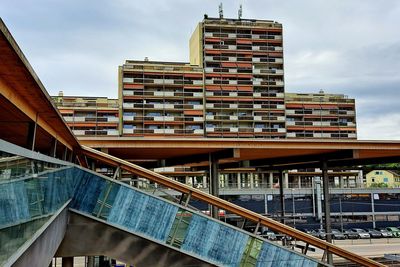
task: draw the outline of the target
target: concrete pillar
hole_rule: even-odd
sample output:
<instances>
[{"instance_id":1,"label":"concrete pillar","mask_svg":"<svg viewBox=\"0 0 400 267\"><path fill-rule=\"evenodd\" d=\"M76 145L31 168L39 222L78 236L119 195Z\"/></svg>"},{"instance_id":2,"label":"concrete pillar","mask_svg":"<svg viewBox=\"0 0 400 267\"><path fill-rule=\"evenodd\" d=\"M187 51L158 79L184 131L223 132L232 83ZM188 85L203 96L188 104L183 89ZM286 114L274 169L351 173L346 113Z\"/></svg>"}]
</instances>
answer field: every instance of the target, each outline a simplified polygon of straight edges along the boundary
<instances>
[{"instance_id":1,"label":"concrete pillar","mask_svg":"<svg viewBox=\"0 0 400 267\"><path fill-rule=\"evenodd\" d=\"M299 176L301 175L297 176L298 180L298 187L300 190L301 186L301 176Z\"/></svg>"},{"instance_id":2,"label":"concrete pillar","mask_svg":"<svg viewBox=\"0 0 400 267\"><path fill-rule=\"evenodd\" d=\"M283 181L284 185L284 188L289 188L289 174L288 172L284 172L284 183Z\"/></svg>"},{"instance_id":3,"label":"concrete pillar","mask_svg":"<svg viewBox=\"0 0 400 267\"><path fill-rule=\"evenodd\" d=\"M193 184L191 184L191 180L189 176L185 176L185 183L186 185L190 185L193 186Z\"/></svg>"},{"instance_id":4,"label":"concrete pillar","mask_svg":"<svg viewBox=\"0 0 400 267\"><path fill-rule=\"evenodd\" d=\"M357 178L357 185L356 187L364 188L363 177L363 171L361 170L359 170Z\"/></svg>"},{"instance_id":5,"label":"concrete pillar","mask_svg":"<svg viewBox=\"0 0 400 267\"><path fill-rule=\"evenodd\" d=\"M202 178L202 184L203 188L207 188L207 178L208 177L204 176Z\"/></svg>"},{"instance_id":6,"label":"concrete pillar","mask_svg":"<svg viewBox=\"0 0 400 267\"><path fill-rule=\"evenodd\" d=\"M251 173L247 174L249 175L250 183L250 188L253 189L254 187L254 178L253 173Z\"/></svg>"},{"instance_id":7,"label":"concrete pillar","mask_svg":"<svg viewBox=\"0 0 400 267\"><path fill-rule=\"evenodd\" d=\"M339 187L342 188L344 187L344 179L343 175L340 174L339 179Z\"/></svg>"},{"instance_id":8,"label":"concrete pillar","mask_svg":"<svg viewBox=\"0 0 400 267\"><path fill-rule=\"evenodd\" d=\"M74 261L73 257L65 257L63 258L62 259L62 267L73 267L74 263Z\"/></svg>"},{"instance_id":9,"label":"concrete pillar","mask_svg":"<svg viewBox=\"0 0 400 267\"><path fill-rule=\"evenodd\" d=\"M324 160L322 163L323 186L324 204L325 212L324 210L325 220L325 229L327 234L326 237L326 241L332 244L331 227L330 206L329 184L328 168L327 161ZM334 265L333 264L333 260L332 253L328 251L326 251L328 264Z\"/></svg>"},{"instance_id":10,"label":"concrete pillar","mask_svg":"<svg viewBox=\"0 0 400 267\"><path fill-rule=\"evenodd\" d=\"M273 186L273 173L272 170L269 174L269 188L271 188L272 190Z\"/></svg>"},{"instance_id":11,"label":"concrete pillar","mask_svg":"<svg viewBox=\"0 0 400 267\"><path fill-rule=\"evenodd\" d=\"M240 189L241 189L241 173L238 172L237 175L237 188Z\"/></svg>"}]
</instances>

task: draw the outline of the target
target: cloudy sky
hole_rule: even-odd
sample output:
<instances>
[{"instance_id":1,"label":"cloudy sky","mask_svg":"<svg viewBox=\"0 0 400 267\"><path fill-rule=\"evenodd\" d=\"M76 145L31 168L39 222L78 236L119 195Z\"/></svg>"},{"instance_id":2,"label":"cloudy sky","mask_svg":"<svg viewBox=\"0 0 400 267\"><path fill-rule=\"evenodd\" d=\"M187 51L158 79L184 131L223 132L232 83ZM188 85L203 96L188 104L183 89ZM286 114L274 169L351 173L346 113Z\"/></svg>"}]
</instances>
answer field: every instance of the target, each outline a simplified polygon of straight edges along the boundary
<instances>
[{"instance_id":1,"label":"cloudy sky","mask_svg":"<svg viewBox=\"0 0 400 267\"><path fill-rule=\"evenodd\" d=\"M214 17L218 16L218 6L221 1L207 0L111 0L82 1L74 0L18 0L1 2L0 15L8 27L50 94L55 95L61 90L67 95L77 95L117 97L117 67L127 59L145 59L167 61L188 61L188 42L192 32L205 13ZM271 19L283 23L284 31L285 75L287 92L317 92L321 89L328 93L341 93L357 100L358 139L400 139L400 0L287 0L281 1L259 0L223 1L225 17L237 17L238 5L243 4L243 18Z\"/></svg>"}]
</instances>

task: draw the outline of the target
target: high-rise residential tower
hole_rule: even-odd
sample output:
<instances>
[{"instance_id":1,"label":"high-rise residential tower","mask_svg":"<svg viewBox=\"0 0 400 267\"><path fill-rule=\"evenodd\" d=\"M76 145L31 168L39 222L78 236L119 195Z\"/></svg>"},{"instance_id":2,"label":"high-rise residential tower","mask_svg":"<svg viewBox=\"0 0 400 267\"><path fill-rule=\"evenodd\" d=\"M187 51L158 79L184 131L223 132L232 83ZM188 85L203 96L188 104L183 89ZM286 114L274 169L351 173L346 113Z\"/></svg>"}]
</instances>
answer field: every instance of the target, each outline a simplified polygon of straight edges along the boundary
<instances>
[{"instance_id":1,"label":"high-rise residential tower","mask_svg":"<svg viewBox=\"0 0 400 267\"><path fill-rule=\"evenodd\" d=\"M244 137L267 138L285 138L284 83L282 33L282 25L274 21L264 20L254 20L211 18L205 17L203 21L199 23L190 40L190 64L202 66L204 73L205 132L206 137Z\"/></svg>"}]
</instances>

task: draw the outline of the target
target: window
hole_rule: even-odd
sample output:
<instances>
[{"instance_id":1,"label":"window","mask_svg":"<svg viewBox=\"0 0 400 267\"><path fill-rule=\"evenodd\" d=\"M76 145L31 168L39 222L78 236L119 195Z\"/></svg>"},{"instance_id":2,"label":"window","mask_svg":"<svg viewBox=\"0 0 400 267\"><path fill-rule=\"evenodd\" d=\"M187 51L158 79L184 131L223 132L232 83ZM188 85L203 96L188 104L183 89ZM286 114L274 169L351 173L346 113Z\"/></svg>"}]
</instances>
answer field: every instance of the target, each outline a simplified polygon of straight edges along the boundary
<instances>
[{"instance_id":1,"label":"window","mask_svg":"<svg viewBox=\"0 0 400 267\"><path fill-rule=\"evenodd\" d=\"M125 129L134 129L137 127L134 125L124 124L123 127Z\"/></svg>"},{"instance_id":2,"label":"window","mask_svg":"<svg viewBox=\"0 0 400 267\"><path fill-rule=\"evenodd\" d=\"M145 115L147 116L154 116L152 117L157 116L161 116L161 113L157 112L150 112Z\"/></svg>"},{"instance_id":3,"label":"window","mask_svg":"<svg viewBox=\"0 0 400 267\"><path fill-rule=\"evenodd\" d=\"M389 181L390 180L386 177L384 177L383 180L384 183L388 183Z\"/></svg>"},{"instance_id":4,"label":"window","mask_svg":"<svg viewBox=\"0 0 400 267\"><path fill-rule=\"evenodd\" d=\"M199 125L191 125L187 126L187 129L201 129L201 126Z\"/></svg>"}]
</instances>

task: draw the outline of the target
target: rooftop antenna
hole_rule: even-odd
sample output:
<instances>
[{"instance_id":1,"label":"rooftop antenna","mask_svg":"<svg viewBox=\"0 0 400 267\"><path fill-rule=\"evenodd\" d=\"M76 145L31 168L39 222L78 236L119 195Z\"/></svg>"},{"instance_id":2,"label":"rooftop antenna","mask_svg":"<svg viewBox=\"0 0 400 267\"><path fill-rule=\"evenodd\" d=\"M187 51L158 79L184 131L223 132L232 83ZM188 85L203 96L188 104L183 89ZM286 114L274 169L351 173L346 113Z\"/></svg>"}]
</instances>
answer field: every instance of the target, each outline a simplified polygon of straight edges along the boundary
<instances>
[{"instance_id":1,"label":"rooftop antenna","mask_svg":"<svg viewBox=\"0 0 400 267\"><path fill-rule=\"evenodd\" d=\"M241 20L242 14L242 5L241 3L238 11L238 19Z\"/></svg>"},{"instance_id":2,"label":"rooftop antenna","mask_svg":"<svg viewBox=\"0 0 400 267\"><path fill-rule=\"evenodd\" d=\"M223 17L223 6L222 1L219 6L219 16L221 20Z\"/></svg>"}]
</instances>

